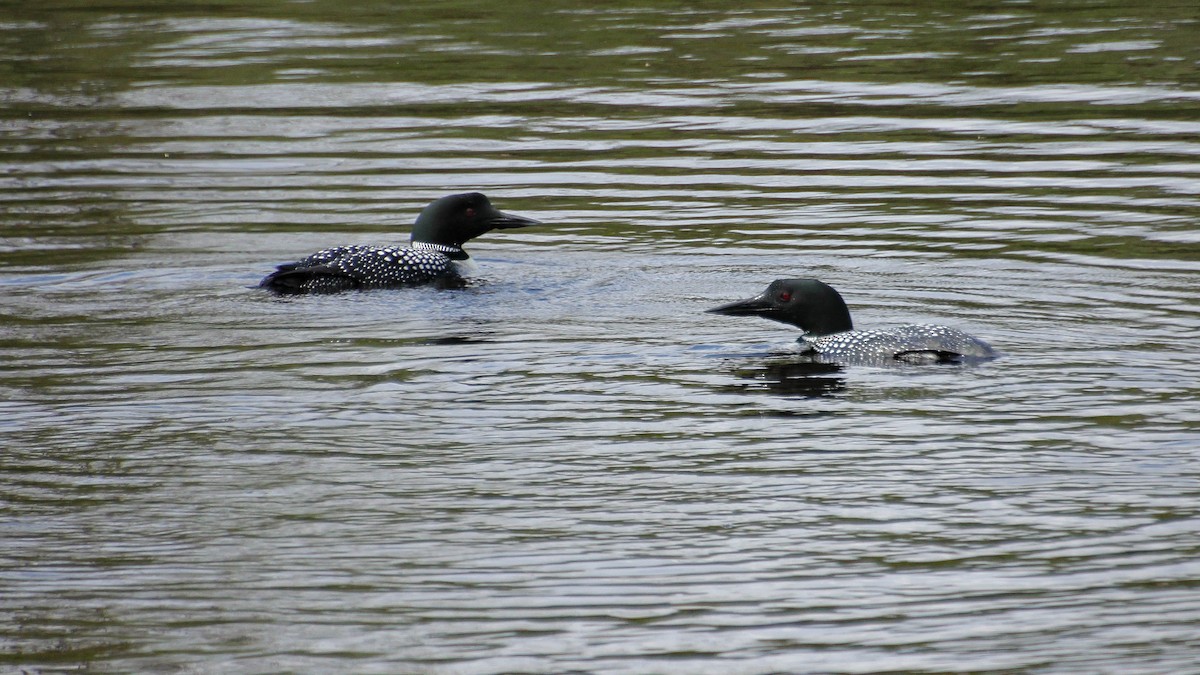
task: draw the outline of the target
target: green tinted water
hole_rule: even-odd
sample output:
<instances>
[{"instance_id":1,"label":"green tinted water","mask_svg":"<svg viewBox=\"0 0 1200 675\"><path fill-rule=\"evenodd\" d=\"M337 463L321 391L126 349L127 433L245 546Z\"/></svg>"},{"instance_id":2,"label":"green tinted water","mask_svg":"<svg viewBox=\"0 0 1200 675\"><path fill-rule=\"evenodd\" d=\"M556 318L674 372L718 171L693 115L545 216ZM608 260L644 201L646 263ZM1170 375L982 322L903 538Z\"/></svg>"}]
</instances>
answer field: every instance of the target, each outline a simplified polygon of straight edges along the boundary
<instances>
[{"instance_id":1,"label":"green tinted water","mask_svg":"<svg viewBox=\"0 0 1200 675\"><path fill-rule=\"evenodd\" d=\"M573 3L317 3L45 3L0 9L0 360L0 664L27 671L762 672L1001 669L1184 672L1195 660L1197 497L1198 188L1196 9L1089 3L977 5L630 3L583 9ZM472 243L478 282L461 292L418 289L282 301L251 288L274 265L336 243L403 242L419 208L443 193L477 189L545 227L492 233ZM818 276L841 290L862 329L919 320L958 326L985 337L1006 355L983 368L809 370L783 353L795 330L702 313L784 276Z\"/></svg>"}]
</instances>

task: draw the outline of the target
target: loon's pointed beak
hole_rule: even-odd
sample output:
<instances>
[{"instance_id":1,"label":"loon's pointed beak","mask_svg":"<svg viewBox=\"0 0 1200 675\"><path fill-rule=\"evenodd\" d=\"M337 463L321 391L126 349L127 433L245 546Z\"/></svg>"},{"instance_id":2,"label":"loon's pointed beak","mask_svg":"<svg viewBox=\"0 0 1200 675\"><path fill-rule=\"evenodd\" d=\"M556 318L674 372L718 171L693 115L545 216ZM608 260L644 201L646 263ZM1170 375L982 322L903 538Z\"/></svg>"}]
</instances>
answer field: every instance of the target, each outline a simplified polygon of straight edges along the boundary
<instances>
[{"instance_id":1,"label":"loon's pointed beak","mask_svg":"<svg viewBox=\"0 0 1200 675\"><path fill-rule=\"evenodd\" d=\"M705 312L733 316L762 316L771 314L775 308L765 293L749 299L733 302L706 310Z\"/></svg>"},{"instance_id":2,"label":"loon's pointed beak","mask_svg":"<svg viewBox=\"0 0 1200 675\"><path fill-rule=\"evenodd\" d=\"M519 228L537 224L541 224L541 221L526 217L497 211L497 215L489 219L487 223L490 229L506 229Z\"/></svg>"}]
</instances>

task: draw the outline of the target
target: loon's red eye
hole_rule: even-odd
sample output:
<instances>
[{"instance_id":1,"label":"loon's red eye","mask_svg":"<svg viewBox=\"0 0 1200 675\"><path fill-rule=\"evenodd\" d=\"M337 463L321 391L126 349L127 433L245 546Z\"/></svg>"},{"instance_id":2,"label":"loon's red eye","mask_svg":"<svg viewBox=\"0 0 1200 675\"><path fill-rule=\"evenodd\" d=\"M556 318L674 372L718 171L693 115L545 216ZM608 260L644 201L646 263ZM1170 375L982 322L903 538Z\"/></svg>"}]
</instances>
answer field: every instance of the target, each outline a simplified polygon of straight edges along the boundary
<instances>
[{"instance_id":1,"label":"loon's red eye","mask_svg":"<svg viewBox=\"0 0 1200 675\"><path fill-rule=\"evenodd\" d=\"M474 218L476 214L476 212L474 208L472 208L468 207L465 212L466 217L469 218Z\"/></svg>"},{"instance_id":2,"label":"loon's red eye","mask_svg":"<svg viewBox=\"0 0 1200 675\"><path fill-rule=\"evenodd\" d=\"M781 302L789 302L792 296L790 292L785 291L778 294L778 300Z\"/></svg>"}]
</instances>

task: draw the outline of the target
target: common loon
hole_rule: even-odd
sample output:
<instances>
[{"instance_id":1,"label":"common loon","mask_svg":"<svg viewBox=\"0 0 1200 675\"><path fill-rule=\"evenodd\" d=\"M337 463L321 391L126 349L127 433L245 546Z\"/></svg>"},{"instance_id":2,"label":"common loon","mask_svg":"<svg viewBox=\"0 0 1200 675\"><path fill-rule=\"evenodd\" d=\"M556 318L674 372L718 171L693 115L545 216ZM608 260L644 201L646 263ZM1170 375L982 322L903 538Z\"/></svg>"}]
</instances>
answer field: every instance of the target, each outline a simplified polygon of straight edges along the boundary
<instances>
[{"instance_id":1,"label":"common loon","mask_svg":"<svg viewBox=\"0 0 1200 675\"><path fill-rule=\"evenodd\" d=\"M452 285L463 282L457 261L470 259L462 247L465 242L494 229L518 228L540 223L535 219L499 212L484 195L476 192L446 196L436 200L423 209L413 225L410 247L353 245L325 249L297 262L283 264L261 281L259 286L281 294L331 293L354 289L390 288L438 282Z\"/></svg>"},{"instance_id":2,"label":"common loon","mask_svg":"<svg viewBox=\"0 0 1200 675\"><path fill-rule=\"evenodd\" d=\"M799 340L802 352L819 361L848 364L925 363L958 363L967 360L983 360L998 357L997 352L986 342L954 328L934 325L906 325L887 330L854 331L846 303L835 289L816 279L780 279L771 283L763 293L752 298L712 308L708 312L736 316L758 316L794 325L805 332Z\"/></svg>"}]
</instances>

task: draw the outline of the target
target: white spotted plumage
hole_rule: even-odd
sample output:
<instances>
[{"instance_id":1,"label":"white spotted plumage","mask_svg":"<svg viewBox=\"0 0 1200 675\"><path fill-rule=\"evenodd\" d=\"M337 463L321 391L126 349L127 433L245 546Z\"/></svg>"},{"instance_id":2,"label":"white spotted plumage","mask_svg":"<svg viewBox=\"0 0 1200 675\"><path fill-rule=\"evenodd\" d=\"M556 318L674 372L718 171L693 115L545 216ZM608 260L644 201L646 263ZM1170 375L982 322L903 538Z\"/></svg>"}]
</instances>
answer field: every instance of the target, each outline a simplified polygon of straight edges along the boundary
<instances>
[{"instance_id":1,"label":"white spotted plumage","mask_svg":"<svg viewBox=\"0 0 1200 675\"><path fill-rule=\"evenodd\" d=\"M328 270L338 274L328 276L314 275L303 283L309 291L340 290L344 288L385 288L421 284L440 279L456 279L458 275L454 262L444 253L430 246L416 247L352 245L325 249L293 264L291 268L297 270Z\"/></svg>"},{"instance_id":2,"label":"white spotted plumage","mask_svg":"<svg viewBox=\"0 0 1200 675\"><path fill-rule=\"evenodd\" d=\"M962 331L944 326L924 324L914 324L883 330L868 330L840 332L811 338L802 337L799 342L804 350L817 356L823 360L860 363L906 361L916 363L941 360L946 355L973 358L991 358L995 354L988 344Z\"/></svg>"}]
</instances>

